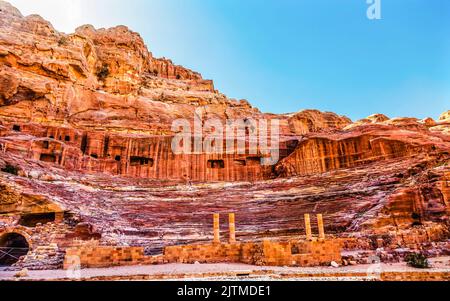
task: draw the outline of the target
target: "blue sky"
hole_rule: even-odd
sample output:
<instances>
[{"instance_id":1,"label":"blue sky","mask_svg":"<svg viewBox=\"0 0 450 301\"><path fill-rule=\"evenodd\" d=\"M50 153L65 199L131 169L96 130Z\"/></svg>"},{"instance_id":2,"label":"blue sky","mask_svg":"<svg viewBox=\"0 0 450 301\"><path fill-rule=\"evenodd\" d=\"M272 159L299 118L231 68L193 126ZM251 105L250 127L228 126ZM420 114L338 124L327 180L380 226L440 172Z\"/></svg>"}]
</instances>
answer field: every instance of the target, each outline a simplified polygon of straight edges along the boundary
<instances>
[{"instance_id":1,"label":"blue sky","mask_svg":"<svg viewBox=\"0 0 450 301\"><path fill-rule=\"evenodd\" d=\"M60 31L71 32L79 25L89 23L97 27L107 27L123 24L140 33L155 56L171 58L174 62L201 72L205 78L213 79L218 89L232 98L247 99L264 112L283 113L312 108L344 114L355 120L376 113L383 113L391 117L406 116L437 118L441 113L450 109L450 0L381 0L382 20L369 20L366 15L368 5L365 0L117 0L11 0L24 14L39 13L52 23Z\"/></svg>"}]
</instances>

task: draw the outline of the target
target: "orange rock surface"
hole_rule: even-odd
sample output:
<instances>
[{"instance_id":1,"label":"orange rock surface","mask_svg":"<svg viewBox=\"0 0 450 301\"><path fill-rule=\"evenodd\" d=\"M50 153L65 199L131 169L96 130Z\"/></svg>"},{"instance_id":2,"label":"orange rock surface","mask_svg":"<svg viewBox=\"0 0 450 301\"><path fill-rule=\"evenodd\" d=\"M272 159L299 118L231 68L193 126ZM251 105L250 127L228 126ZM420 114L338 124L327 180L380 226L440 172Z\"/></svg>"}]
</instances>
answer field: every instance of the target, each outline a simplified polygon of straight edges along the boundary
<instances>
[{"instance_id":1,"label":"orange rock surface","mask_svg":"<svg viewBox=\"0 0 450 301\"><path fill-rule=\"evenodd\" d=\"M154 57L138 34L123 26L107 29L98 29L86 24L68 35L56 31L49 22L36 15L26 16L4 1L0 1L0 166L5 172L0 173L0 229L18 226L24 215L42 214L37 220L46 220L43 215L53 212L63 212L66 225L59 241L96 238L106 245L124 244L154 248L172 244L207 241L212 238L212 213L235 212L238 239L257 240L267 237L290 237L304 234L303 217L305 213L324 213L327 232L339 236L391 234L400 238L400 231L414 227L435 233L419 243L448 239L450 134L449 112L444 113L439 121L410 118L390 118L380 114L355 122L344 116L313 110L281 115L263 114L247 101L230 99L215 89L213 81L203 79L199 73L174 64L168 59ZM223 122L229 119L280 119L280 161L274 166L260 165L262 155L210 154L175 155L171 148L173 121L183 117L191 122L200 111L204 119L215 118ZM90 223L88 234L76 228L77 223ZM44 239L33 231L36 241ZM398 246L408 244L405 237Z\"/></svg>"}]
</instances>

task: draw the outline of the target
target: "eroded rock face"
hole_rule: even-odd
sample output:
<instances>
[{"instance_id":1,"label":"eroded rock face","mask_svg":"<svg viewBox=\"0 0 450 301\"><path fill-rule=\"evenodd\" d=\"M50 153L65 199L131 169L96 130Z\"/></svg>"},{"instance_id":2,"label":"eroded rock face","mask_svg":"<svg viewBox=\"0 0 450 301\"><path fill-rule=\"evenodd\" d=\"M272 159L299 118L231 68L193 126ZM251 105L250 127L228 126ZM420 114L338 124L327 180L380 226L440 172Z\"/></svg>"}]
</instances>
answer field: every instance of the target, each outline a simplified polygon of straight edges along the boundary
<instances>
[{"instance_id":1,"label":"eroded rock face","mask_svg":"<svg viewBox=\"0 0 450 301\"><path fill-rule=\"evenodd\" d=\"M0 4L0 12L5 12L3 13L11 15L13 16L22 17L22 15L20 11L9 3L4 1L1 1Z\"/></svg>"},{"instance_id":2,"label":"eroded rock face","mask_svg":"<svg viewBox=\"0 0 450 301\"><path fill-rule=\"evenodd\" d=\"M289 124L292 131L297 134L300 135L306 134L312 132L316 132L328 130L336 130L341 129L352 123L350 119L346 117L342 116L338 116L337 114L328 112L324 113L316 110L305 110L293 115L289 120Z\"/></svg>"},{"instance_id":3,"label":"eroded rock face","mask_svg":"<svg viewBox=\"0 0 450 301\"><path fill-rule=\"evenodd\" d=\"M364 135L341 140L335 140L324 138L312 138L300 144L295 151L278 166L280 175L287 176L313 174L322 173L334 170L364 165L373 162L394 158L406 158L424 151L428 151L421 148L416 148L401 141L389 140L379 137L372 137L368 135Z\"/></svg>"},{"instance_id":4,"label":"eroded rock face","mask_svg":"<svg viewBox=\"0 0 450 301\"><path fill-rule=\"evenodd\" d=\"M25 17L8 3L0 1L0 167L4 172L0 173L0 225L14 226L25 220L44 218L28 214L70 213L71 219L63 214L63 226L47 227L49 235L36 240L48 245L55 236L59 245L69 245L76 239L95 239L106 245L130 244L156 248L166 245L210 240L212 233L212 213L237 212L238 238L247 240L300 236L303 232L303 214L324 212L327 232L337 235L380 235L388 231L394 237L401 237L399 245L412 243L407 233L412 226L424 233L419 243L448 238L450 137L448 112L443 114L439 121L410 118L391 118L377 114L356 122L333 113L308 110L286 115L263 114L246 100L233 100L215 90L212 81L203 79L199 73L174 64L168 59L154 58L138 34L123 26L101 30L85 24L69 36L58 32L40 16ZM204 120L214 118L223 123L230 119L280 120L280 160L273 166L261 165L262 154L174 154L171 148L174 120L185 117L192 126L194 115ZM29 228L32 237L39 237L38 230ZM246 135L237 139L249 142Z\"/></svg>"},{"instance_id":5,"label":"eroded rock face","mask_svg":"<svg viewBox=\"0 0 450 301\"><path fill-rule=\"evenodd\" d=\"M450 111L446 111L448 112L444 112L440 117L439 120L442 121L449 121L450 119Z\"/></svg>"}]
</instances>

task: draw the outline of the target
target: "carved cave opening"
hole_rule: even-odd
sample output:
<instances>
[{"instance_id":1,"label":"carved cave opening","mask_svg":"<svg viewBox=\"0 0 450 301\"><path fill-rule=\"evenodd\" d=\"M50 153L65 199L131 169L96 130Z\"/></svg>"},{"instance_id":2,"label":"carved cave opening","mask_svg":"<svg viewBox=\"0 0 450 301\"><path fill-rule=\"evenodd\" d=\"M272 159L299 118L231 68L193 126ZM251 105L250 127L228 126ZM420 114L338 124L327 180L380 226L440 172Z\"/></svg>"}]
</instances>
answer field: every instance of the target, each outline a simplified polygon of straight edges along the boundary
<instances>
[{"instance_id":1,"label":"carved cave opening","mask_svg":"<svg viewBox=\"0 0 450 301\"><path fill-rule=\"evenodd\" d=\"M103 156L106 157L108 155L108 151L110 142L110 140L109 136L106 136L104 139L103 152Z\"/></svg>"},{"instance_id":2,"label":"carved cave opening","mask_svg":"<svg viewBox=\"0 0 450 301\"><path fill-rule=\"evenodd\" d=\"M136 156L131 156L130 159L130 165L133 166L148 166L153 167L154 163L154 160L151 158L142 157Z\"/></svg>"},{"instance_id":3,"label":"carved cave opening","mask_svg":"<svg viewBox=\"0 0 450 301\"><path fill-rule=\"evenodd\" d=\"M224 160L208 160L208 165L207 163L208 168L213 169L221 169L225 168L225 165Z\"/></svg>"},{"instance_id":4,"label":"carved cave opening","mask_svg":"<svg viewBox=\"0 0 450 301\"><path fill-rule=\"evenodd\" d=\"M39 224L43 224L42 225L56 221L55 220L55 215L54 211L49 213L45 213L27 214L23 214L19 220L19 224L26 227L36 227L38 223Z\"/></svg>"},{"instance_id":5,"label":"carved cave opening","mask_svg":"<svg viewBox=\"0 0 450 301\"><path fill-rule=\"evenodd\" d=\"M40 161L45 162L51 163L55 163L57 160L56 156L51 154L41 154L40 157Z\"/></svg>"},{"instance_id":6,"label":"carved cave opening","mask_svg":"<svg viewBox=\"0 0 450 301\"><path fill-rule=\"evenodd\" d=\"M18 125L13 125L13 126L12 130L16 132L20 132L21 131L21 127Z\"/></svg>"},{"instance_id":7,"label":"carved cave opening","mask_svg":"<svg viewBox=\"0 0 450 301\"><path fill-rule=\"evenodd\" d=\"M254 157L248 157L246 160L246 164L252 166L256 166L261 164L261 157L256 156Z\"/></svg>"},{"instance_id":8,"label":"carved cave opening","mask_svg":"<svg viewBox=\"0 0 450 301\"><path fill-rule=\"evenodd\" d=\"M86 154L88 143L88 139L87 134L83 134L80 148L83 154Z\"/></svg>"},{"instance_id":9,"label":"carved cave opening","mask_svg":"<svg viewBox=\"0 0 450 301\"><path fill-rule=\"evenodd\" d=\"M0 236L0 266L11 266L19 261L20 257L25 256L28 252L30 247L26 239L23 235L16 233L8 233Z\"/></svg>"}]
</instances>

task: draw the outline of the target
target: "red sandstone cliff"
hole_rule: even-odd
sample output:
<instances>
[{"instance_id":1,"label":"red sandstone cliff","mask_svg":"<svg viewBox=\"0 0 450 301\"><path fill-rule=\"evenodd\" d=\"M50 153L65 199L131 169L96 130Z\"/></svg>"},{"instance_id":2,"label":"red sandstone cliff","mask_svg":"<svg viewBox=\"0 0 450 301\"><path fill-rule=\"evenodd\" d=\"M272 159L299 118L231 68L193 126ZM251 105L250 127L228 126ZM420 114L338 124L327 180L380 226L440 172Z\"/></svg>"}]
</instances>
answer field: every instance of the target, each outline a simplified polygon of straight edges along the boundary
<instances>
[{"instance_id":1,"label":"red sandstone cliff","mask_svg":"<svg viewBox=\"0 0 450 301\"><path fill-rule=\"evenodd\" d=\"M301 234L303 213L323 212L328 219L327 230L337 233L401 231L420 224L425 232L438 227L438 238L445 237L449 208L450 112L443 114L440 120L407 118L391 119L379 113L354 123L344 116L312 110L283 115L263 114L246 101L232 100L214 89L213 82L202 78L199 73L174 65L170 60L154 58L145 45L141 37L124 26L107 29L96 29L89 25L79 27L74 34L67 35L57 32L50 23L38 16L25 16L6 2L0 0L0 167L16 167L14 174L0 172L0 223L10 226L20 224L21 216L59 211L65 212L67 225L84 220L94 225L103 235L104 243L115 241L144 245L204 240L209 234L209 217L214 212L237 211L240 236L246 239L256 239L266 235L278 237ZM281 123L281 160L273 168L260 165L260 155L174 155L170 147L172 137L171 124L177 118L192 118L198 108L205 118L232 119L236 118L279 119Z\"/></svg>"}]
</instances>

